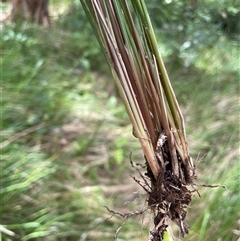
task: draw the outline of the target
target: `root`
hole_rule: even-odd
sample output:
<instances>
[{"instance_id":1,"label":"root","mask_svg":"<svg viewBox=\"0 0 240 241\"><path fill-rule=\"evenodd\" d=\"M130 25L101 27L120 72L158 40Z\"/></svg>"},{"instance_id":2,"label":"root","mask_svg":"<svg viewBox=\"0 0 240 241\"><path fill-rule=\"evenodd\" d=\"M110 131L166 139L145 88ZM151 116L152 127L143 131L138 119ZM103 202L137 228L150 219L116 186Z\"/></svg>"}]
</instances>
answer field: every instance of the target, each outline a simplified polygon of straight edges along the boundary
<instances>
[{"instance_id":1,"label":"root","mask_svg":"<svg viewBox=\"0 0 240 241\"><path fill-rule=\"evenodd\" d=\"M116 231L114 236L114 240L118 240L118 235L120 232L127 219L131 217L140 215L145 213L149 208L150 207L146 207L142 210L134 212L128 213L124 213L124 214L110 209L106 206L104 206L108 211L108 212L112 213L112 216L109 218L116 215L121 217L125 220L122 224Z\"/></svg>"},{"instance_id":2,"label":"root","mask_svg":"<svg viewBox=\"0 0 240 241\"><path fill-rule=\"evenodd\" d=\"M133 177L134 180L146 191L148 196L147 200L148 206L154 214L154 228L150 232L150 237L149 241L159 241L163 239L164 233L168 226L168 221L169 219L178 225L182 237L185 237L188 233L189 228L185 220L187 212L186 209L189 205L191 201L193 192L198 192L194 187L193 191L192 191L187 188L187 185L193 185L193 181L192 181L195 176L194 170L190 170L194 174L191 176L189 176L190 171L185 167L183 163L178 155L178 163L180 170L180 175L178 176L175 175L172 167L171 156L164 140L161 143L157 145L156 152L156 156L160 167L160 171L156 180L153 175L150 168L146 161L147 171L144 177L138 167L134 166L132 161L130 157L130 160L132 165L137 171L139 173L142 180L141 181Z\"/></svg>"},{"instance_id":3,"label":"root","mask_svg":"<svg viewBox=\"0 0 240 241\"><path fill-rule=\"evenodd\" d=\"M136 216L145 213L149 209L154 213L154 228L150 232L149 241L159 241L163 240L164 234L168 226L168 221L169 219L178 225L182 237L185 237L188 233L189 228L185 220L187 212L186 209L189 205L191 201L193 192L197 192L199 194L196 188L194 188L195 184L191 181L195 176L189 177L184 169L183 165L178 157L180 167L182 173L179 177L173 174L171 162L171 158L169 152L164 149L164 144L156 154L161 168L156 180L147 163L147 161L145 166L134 164L131 158L131 153L130 156L130 162L133 168L136 170L140 177L140 180L133 176L131 176L135 182L142 187L147 194L147 206L143 210L130 213L123 214L112 210L107 207L105 207L110 213L121 217L126 220L130 217ZM124 224L116 231L115 237L117 240L117 236ZM138 166L146 170L145 176ZM192 186L193 190L188 190L187 185Z\"/></svg>"},{"instance_id":4,"label":"root","mask_svg":"<svg viewBox=\"0 0 240 241\"><path fill-rule=\"evenodd\" d=\"M169 172L166 172L163 178L161 177L158 178L153 189L148 198L148 205L151 206L155 213L154 224L155 228L151 232L152 239L149 241L158 241L163 239L164 232L165 232L168 226L168 219L170 219L178 225L180 229L182 237L185 237L188 232L188 226L185 221L186 215L186 207L190 204L191 200L192 192L188 190L186 186L181 184L180 180Z\"/></svg>"}]
</instances>

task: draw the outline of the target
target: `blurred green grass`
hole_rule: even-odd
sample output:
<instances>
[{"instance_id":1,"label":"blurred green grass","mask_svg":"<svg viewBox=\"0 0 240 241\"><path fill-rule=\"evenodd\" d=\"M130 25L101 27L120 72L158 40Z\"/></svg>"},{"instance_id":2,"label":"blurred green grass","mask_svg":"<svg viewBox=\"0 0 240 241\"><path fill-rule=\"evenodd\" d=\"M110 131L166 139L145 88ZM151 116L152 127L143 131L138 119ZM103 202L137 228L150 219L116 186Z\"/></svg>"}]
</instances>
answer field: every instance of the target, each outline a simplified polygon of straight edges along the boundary
<instances>
[{"instance_id":1,"label":"blurred green grass","mask_svg":"<svg viewBox=\"0 0 240 241\"><path fill-rule=\"evenodd\" d=\"M111 216L104 206L125 213L143 209L145 197L142 191L129 175L139 175L129 165L129 156L132 151L134 162L145 163L137 142L131 135L132 130L109 73L107 65L88 24L79 3L72 0L72 5L65 2L61 4L61 15L53 21L52 26L47 28L32 25L28 23L2 25L1 54L1 148L0 239L9 241L22 240L90 240L112 240L117 229L124 223L119 234L119 240L146 240L148 229L148 213L131 218L125 222L122 218ZM196 22L201 25L203 44L186 48L181 47L193 36L199 36L188 22L185 39L176 33L175 39L167 34L163 36L159 27L159 47L163 53L171 80L185 117L190 150L197 166L198 184L213 184L224 185L227 189L199 187L201 199L196 194L189 212L190 234L185 240L214 240L235 241L239 239L239 182L239 127L237 123L239 116L239 42L212 26L204 32L204 24L197 18ZM215 38L208 38L210 30L215 30ZM56 11L58 4L55 0L52 6ZM212 6L219 6L211 1ZM168 4L168 12L172 8Z\"/></svg>"}]
</instances>

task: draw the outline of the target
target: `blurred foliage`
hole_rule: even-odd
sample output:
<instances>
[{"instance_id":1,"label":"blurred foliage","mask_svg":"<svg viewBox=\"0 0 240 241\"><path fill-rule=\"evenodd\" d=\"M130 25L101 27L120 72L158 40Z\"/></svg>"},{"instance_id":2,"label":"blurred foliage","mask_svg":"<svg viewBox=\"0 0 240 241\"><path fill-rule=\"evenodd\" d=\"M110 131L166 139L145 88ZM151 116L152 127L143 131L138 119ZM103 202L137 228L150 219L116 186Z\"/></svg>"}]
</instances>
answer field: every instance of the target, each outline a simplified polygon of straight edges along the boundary
<instances>
[{"instance_id":1,"label":"blurred foliage","mask_svg":"<svg viewBox=\"0 0 240 241\"><path fill-rule=\"evenodd\" d=\"M206 49L206 47L211 48L215 46L219 39L225 35L227 37L238 42L240 37L240 15L239 2L234 0L230 1L218 1L217 3L214 1L188 1L174 0L176 1L168 0L158 1L148 1L149 13L157 32L158 32L163 43L167 43L170 50L168 50L167 56L172 56L170 61L177 61L179 58L185 60L177 63L178 65L182 63L189 68L189 65L194 64L198 57L196 54Z\"/></svg>"},{"instance_id":2,"label":"blurred foliage","mask_svg":"<svg viewBox=\"0 0 240 241\"><path fill-rule=\"evenodd\" d=\"M87 240L111 240L116 231L125 221L116 217L109 219L111 215L103 206L107 206L124 213L142 209L145 201L139 186L130 179L129 174L138 175L129 165L129 153L133 153L132 159L140 164L144 162L137 141L131 135L132 130L123 106L118 100L118 96L109 74L107 64L78 1L52 1L51 12L59 12L51 27L45 28L26 23L19 25L1 23L1 144L0 240L8 241L23 240ZM223 184L228 189L218 188L214 189L199 187L201 198L195 198L189 211L190 235L186 240L216 241L218 240L235 241L239 239L239 163L239 129L236 125L239 112L239 1L219 1L207 0L201 1L194 7L190 1L170 0L163 1L147 0L151 17L159 39L159 48L163 55L175 91L183 110L186 121L190 150L197 166L198 184ZM119 234L119 240L147 240L148 214L126 220ZM2 2L1 9L7 9Z\"/></svg>"},{"instance_id":3,"label":"blurred foliage","mask_svg":"<svg viewBox=\"0 0 240 241\"><path fill-rule=\"evenodd\" d=\"M99 71L105 70L107 68L107 64L103 60L103 55L100 49L99 49L97 40L95 38L94 33L92 33L91 26L84 12L79 3L72 3L69 7L68 12L59 17L57 24L61 28L65 31L70 31L68 32L74 33L74 37L78 42L79 46L81 44L84 51L76 56L76 58L79 58L80 66L81 67L89 68L91 64L91 69ZM74 45L72 49L76 49ZM80 38L81 42L79 43Z\"/></svg>"}]
</instances>

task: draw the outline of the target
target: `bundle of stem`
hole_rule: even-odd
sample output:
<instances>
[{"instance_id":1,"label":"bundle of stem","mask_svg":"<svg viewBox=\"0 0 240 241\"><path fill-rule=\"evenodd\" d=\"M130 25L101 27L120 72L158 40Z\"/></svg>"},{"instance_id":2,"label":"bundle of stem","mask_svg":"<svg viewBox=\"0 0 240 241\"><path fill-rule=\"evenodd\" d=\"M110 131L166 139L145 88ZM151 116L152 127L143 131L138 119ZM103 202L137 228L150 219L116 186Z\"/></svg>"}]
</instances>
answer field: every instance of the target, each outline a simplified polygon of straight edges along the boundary
<instances>
[{"instance_id":1,"label":"bundle of stem","mask_svg":"<svg viewBox=\"0 0 240 241\"><path fill-rule=\"evenodd\" d=\"M83 7L91 22L97 37L102 48L107 57L115 81L133 126L134 134L138 139L141 145L148 167L148 174L152 183L151 193L155 190L166 192L167 187L166 182L167 177L174 184L176 189L182 188L191 183L194 175L194 169L189 155L184 123L183 117L172 87L161 56L159 52L158 46L151 22L145 5L144 0L81 0ZM156 206L158 202L164 202L166 197L157 198L150 195L149 201L149 205ZM165 209L161 213L168 216L172 219L178 218L172 214L168 213L166 205L162 204L159 209ZM131 2L132 11L127 3ZM182 233L185 234L185 229L181 227ZM182 203L189 204L185 199ZM180 210L177 215L181 216ZM180 219L180 226L183 226ZM178 198L172 194L173 198ZM167 200L169 204L172 201Z\"/></svg>"}]
</instances>

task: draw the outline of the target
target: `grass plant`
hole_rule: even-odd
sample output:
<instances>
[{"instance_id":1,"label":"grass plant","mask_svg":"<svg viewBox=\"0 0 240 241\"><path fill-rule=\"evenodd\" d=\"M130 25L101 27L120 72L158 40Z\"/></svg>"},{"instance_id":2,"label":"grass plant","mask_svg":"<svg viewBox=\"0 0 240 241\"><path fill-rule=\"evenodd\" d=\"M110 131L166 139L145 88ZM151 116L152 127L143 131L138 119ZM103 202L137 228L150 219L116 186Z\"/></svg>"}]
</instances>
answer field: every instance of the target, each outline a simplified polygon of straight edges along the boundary
<instances>
[{"instance_id":1,"label":"grass plant","mask_svg":"<svg viewBox=\"0 0 240 241\"><path fill-rule=\"evenodd\" d=\"M140 188L128 175L138 175L129 163L129 155L132 151L132 160L143 164L145 162L137 139L132 136L132 129L124 107L112 87L112 79L107 71L107 66L78 0L68 8L69 1L61 2L61 14L58 14L58 1L53 1L52 10L55 16L49 29L26 23L17 26L9 22L1 23L0 77L1 81L1 108L0 211L0 240L5 241L33 240L58 241L91 241L114 240L113 236L120 227L119 240L145 241L148 237L148 213L124 220L120 217L111 217L105 206L122 213L127 213L142 209L146 197ZM157 34L158 47L163 54L170 79L185 118L188 140L191 145L190 152L197 166L198 184L209 184L224 185L227 189L199 187L201 199L195 193L187 221L190 225L190 232L185 240L218 241L238 241L239 235L239 129L237 125L239 109L239 47L238 43L213 30L210 21L207 30L204 23L199 34L199 28L193 29L189 28L184 41L188 40L189 36L201 37L201 51L196 51L194 45L178 54L174 54L175 61L170 53L177 53L171 38ZM205 30L214 38L215 34L219 36L215 42L209 40ZM204 9L198 8L200 16L204 17L207 0ZM171 34L177 43L179 35L174 30ZM197 14L194 23L202 24ZM186 65L184 56L188 56L191 61ZM217 5L219 1L211 1L211 5ZM181 28L181 19L175 21ZM150 1L158 7L158 1ZM155 24L157 32L162 30ZM6 10L6 3L0 3ZM231 6L231 0L227 4Z\"/></svg>"},{"instance_id":2,"label":"grass plant","mask_svg":"<svg viewBox=\"0 0 240 241\"><path fill-rule=\"evenodd\" d=\"M183 117L181 111L170 82L166 69L159 51L156 39L148 13L144 1L132 1L133 15L127 1L81 1L86 13L90 20L104 52L106 53L112 73L133 126L134 135L138 138L145 157L147 162L148 177L151 179L151 187L147 184L140 184L147 192L149 196L148 201L149 206L155 213L154 229L150 231L150 240L161 240L168 224L167 218L170 218L178 224L183 236L189 231L184 221L186 213L183 207L188 205L191 199L191 194L185 186L192 183L194 176L194 171L193 164L189 156ZM134 23L133 19L137 19Z\"/></svg>"}]
</instances>

